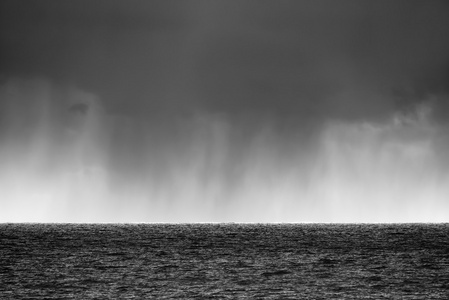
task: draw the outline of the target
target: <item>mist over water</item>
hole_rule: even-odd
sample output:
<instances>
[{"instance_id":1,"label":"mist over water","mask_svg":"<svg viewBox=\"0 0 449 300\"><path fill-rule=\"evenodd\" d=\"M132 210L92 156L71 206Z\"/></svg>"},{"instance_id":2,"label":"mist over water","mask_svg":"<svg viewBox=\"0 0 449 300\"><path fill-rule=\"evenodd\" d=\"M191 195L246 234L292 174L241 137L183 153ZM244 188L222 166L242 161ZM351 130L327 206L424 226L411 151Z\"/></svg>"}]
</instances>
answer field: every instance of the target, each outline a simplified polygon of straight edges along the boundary
<instances>
[{"instance_id":1,"label":"mist over water","mask_svg":"<svg viewBox=\"0 0 449 300\"><path fill-rule=\"evenodd\" d=\"M448 222L449 150L449 6L447 1L366 1L362 0L278 1L167 1L29 1L0 0L0 221L85 222L207 222L235 221L256 222Z\"/></svg>"},{"instance_id":2,"label":"mist over water","mask_svg":"<svg viewBox=\"0 0 449 300\"><path fill-rule=\"evenodd\" d=\"M45 79L33 80L16 80L7 81L1 88L2 118L0 156L0 197L3 202L0 217L2 221L77 222L212 222L228 221L265 222L385 222L448 221L446 199L449 194L449 166L445 155L448 149L445 124L435 122L432 98L406 111L395 112L381 120L368 121L331 119L288 124L289 120L276 120L265 114L235 116L199 110L155 120L146 117L133 118L108 111L99 96L70 86L63 87Z\"/></svg>"}]
</instances>

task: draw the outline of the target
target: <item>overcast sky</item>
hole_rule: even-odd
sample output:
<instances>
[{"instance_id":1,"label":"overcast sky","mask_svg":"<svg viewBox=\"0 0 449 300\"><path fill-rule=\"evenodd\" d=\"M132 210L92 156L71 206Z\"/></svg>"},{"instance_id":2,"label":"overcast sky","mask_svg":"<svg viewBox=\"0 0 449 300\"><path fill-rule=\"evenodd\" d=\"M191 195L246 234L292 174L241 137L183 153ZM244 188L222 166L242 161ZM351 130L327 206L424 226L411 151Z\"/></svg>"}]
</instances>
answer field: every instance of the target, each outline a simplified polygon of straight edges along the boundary
<instances>
[{"instance_id":1,"label":"overcast sky","mask_svg":"<svg viewBox=\"0 0 449 300\"><path fill-rule=\"evenodd\" d=\"M309 1L26 1L0 1L0 177L1 221L156 222L256 221L261 222L367 222L448 221L449 169L449 1L348 1L319 0Z\"/></svg>"}]
</instances>

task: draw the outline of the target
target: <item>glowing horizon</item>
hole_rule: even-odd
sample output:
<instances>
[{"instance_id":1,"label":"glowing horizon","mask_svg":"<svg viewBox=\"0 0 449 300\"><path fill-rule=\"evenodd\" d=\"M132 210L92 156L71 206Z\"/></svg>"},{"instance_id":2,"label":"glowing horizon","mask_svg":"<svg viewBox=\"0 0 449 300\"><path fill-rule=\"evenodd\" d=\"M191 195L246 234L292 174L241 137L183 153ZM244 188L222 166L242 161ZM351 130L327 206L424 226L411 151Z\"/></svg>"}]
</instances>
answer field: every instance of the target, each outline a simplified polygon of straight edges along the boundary
<instances>
[{"instance_id":1,"label":"glowing horizon","mask_svg":"<svg viewBox=\"0 0 449 300\"><path fill-rule=\"evenodd\" d=\"M0 219L4 222L223 222L442 222L449 220L445 200L449 192L449 165L442 164L448 145L440 141L447 129L433 122L431 102L419 105L407 114L394 114L380 122L330 120L315 129L306 146L300 144L304 141L293 131L281 137L276 126L263 119L254 125L255 129L235 146L239 126L230 122L224 115L199 113L176 120L177 124L171 128L158 128L158 134L178 136L178 140L159 140L157 145L151 144L158 138L145 121L107 114L97 96L78 90L69 90L65 95L47 82L41 81L8 83L2 90L2 97L11 97L10 104L33 99L34 106L27 111L9 111L11 123L7 126L0 155L3 168L0 172L2 187L0 194L3 204ZM74 112L69 109L74 102L90 104L87 112ZM13 123L26 119L21 130ZM124 152L117 152L118 147L130 147ZM130 155L140 153L136 163ZM66 103L59 101L66 98Z\"/></svg>"},{"instance_id":2,"label":"glowing horizon","mask_svg":"<svg viewBox=\"0 0 449 300\"><path fill-rule=\"evenodd\" d=\"M184 1L174 4L170 1L92 2L86 1L4 1L0 3L0 194L0 222L394 222L449 222L449 71L449 4L444 1L368 1L361 0L285 1L283 6L274 1Z\"/></svg>"}]
</instances>

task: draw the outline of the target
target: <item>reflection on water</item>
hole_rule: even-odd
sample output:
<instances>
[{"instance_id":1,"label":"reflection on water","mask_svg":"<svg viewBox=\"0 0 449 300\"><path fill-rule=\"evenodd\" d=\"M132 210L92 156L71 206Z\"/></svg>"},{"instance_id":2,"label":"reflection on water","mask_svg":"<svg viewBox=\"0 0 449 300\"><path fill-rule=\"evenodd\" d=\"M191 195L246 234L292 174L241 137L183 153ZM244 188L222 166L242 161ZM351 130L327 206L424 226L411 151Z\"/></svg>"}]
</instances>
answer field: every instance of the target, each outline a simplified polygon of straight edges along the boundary
<instances>
[{"instance_id":1,"label":"reflection on water","mask_svg":"<svg viewBox=\"0 0 449 300\"><path fill-rule=\"evenodd\" d=\"M99 225L62 224L0 224L0 299L86 299L109 298L131 299L144 297L161 299L190 298L269 298L296 299L300 296L312 299L342 298L347 299L445 299L449 291L449 224L355 225L328 225L200 224L169 225L165 224Z\"/></svg>"}]
</instances>

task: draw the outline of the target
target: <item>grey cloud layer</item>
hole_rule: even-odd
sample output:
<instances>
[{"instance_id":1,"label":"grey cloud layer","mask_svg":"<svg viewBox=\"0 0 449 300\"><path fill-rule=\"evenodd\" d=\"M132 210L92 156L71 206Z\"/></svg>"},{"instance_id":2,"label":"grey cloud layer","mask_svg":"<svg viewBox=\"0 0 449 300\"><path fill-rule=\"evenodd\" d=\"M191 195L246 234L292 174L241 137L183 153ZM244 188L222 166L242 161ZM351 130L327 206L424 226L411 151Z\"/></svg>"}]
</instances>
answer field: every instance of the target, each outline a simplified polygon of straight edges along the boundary
<instances>
[{"instance_id":1,"label":"grey cloud layer","mask_svg":"<svg viewBox=\"0 0 449 300\"><path fill-rule=\"evenodd\" d=\"M5 209L0 212L0 219L29 216L34 220L121 221L389 221L446 220L448 187L449 47L449 6L447 1L319 1L67 1L5 1L0 1L0 190Z\"/></svg>"},{"instance_id":2,"label":"grey cloud layer","mask_svg":"<svg viewBox=\"0 0 449 300\"><path fill-rule=\"evenodd\" d=\"M443 1L238 1L133 1L126 3L51 1L32 3L17 1L7 1L2 4L2 27L1 32L3 76L44 76L90 90L102 98L108 110L133 115L177 114L201 110L226 113L230 116L249 113L266 114L275 118L318 119L336 118L351 119L376 119L420 101L429 94L447 93L449 82L449 5Z\"/></svg>"}]
</instances>

